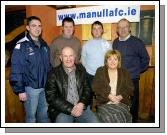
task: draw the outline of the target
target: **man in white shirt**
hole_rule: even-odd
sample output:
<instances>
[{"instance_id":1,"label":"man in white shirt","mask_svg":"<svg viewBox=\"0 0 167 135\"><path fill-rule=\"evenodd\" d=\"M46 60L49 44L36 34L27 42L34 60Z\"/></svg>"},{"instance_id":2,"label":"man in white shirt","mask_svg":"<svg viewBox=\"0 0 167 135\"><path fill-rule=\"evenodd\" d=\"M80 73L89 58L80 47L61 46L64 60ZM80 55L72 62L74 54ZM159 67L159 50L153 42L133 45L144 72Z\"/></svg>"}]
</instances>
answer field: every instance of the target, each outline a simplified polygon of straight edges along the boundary
<instances>
[{"instance_id":1,"label":"man in white shirt","mask_svg":"<svg viewBox=\"0 0 167 135\"><path fill-rule=\"evenodd\" d=\"M81 56L82 63L83 65L86 69L88 82L90 86L91 87L97 68L104 65L104 56L107 51L111 49L112 49L112 45L106 40L102 38L103 32L103 24L99 21L95 21L92 25L91 30L93 38L87 41L83 47L82 49Z\"/></svg>"}]
</instances>

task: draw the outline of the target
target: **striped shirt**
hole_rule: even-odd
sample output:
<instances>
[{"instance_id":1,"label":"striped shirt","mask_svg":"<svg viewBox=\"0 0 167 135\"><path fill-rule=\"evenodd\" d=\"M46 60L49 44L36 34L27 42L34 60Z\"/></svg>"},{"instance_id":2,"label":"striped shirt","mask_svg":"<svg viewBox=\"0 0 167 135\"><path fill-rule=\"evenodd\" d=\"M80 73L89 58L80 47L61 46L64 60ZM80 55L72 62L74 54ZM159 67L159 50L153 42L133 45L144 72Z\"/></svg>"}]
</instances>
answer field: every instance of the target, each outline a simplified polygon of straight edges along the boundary
<instances>
[{"instance_id":1,"label":"striped shirt","mask_svg":"<svg viewBox=\"0 0 167 135\"><path fill-rule=\"evenodd\" d=\"M67 101L75 105L78 103L79 99L79 97L76 84L76 78L75 73L76 69L75 65L73 69L70 73L64 66L64 69L68 76L68 88Z\"/></svg>"}]
</instances>

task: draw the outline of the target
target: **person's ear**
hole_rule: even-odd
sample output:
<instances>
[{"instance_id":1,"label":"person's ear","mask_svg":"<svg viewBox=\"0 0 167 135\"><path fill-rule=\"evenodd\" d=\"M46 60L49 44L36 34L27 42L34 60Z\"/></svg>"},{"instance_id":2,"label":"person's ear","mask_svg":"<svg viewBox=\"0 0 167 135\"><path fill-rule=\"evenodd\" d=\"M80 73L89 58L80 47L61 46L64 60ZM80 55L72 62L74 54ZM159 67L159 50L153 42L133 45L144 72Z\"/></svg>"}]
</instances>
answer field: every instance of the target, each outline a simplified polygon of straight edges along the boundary
<instances>
[{"instance_id":1,"label":"person's ear","mask_svg":"<svg viewBox=\"0 0 167 135\"><path fill-rule=\"evenodd\" d=\"M116 32L119 37L119 33L117 28Z\"/></svg>"},{"instance_id":2,"label":"person's ear","mask_svg":"<svg viewBox=\"0 0 167 135\"><path fill-rule=\"evenodd\" d=\"M59 56L59 57L62 63L62 55Z\"/></svg>"},{"instance_id":3,"label":"person's ear","mask_svg":"<svg viewBox=\"0 0 167 135\"><path fill-rule=\"evenodd\" d=\"M62 33L64 33L64 26L61 27Z\"/></svg>"},{"instance_id":4,"label":"person's ear","mask_svg":"<svg viewBox=\"0 0 167 135\"><path fill-rule=\"evenodd\" d=\"M27 31L31 30L30 29L29 25L26 25L26 26Z\"/></svg>"},{"instance_id":5,"label":"person's ear","mask_svg":"<svg viewBox=\"0 0 167 135\"><path fill-rule=\"evenodd\" d=\"M131 26L129 29L129 33L131 33Z\"/></svg>"},{"instance_id":6,"label":"person's ear","mask_svg":"<svg viewBox=\"0 0 167 135\"><path fill-rule=\"evenodd\" d=\"M75 30L75 28L74 28L72 36L73 34L74 36Z\"/></svg>"},{"instance_id":7,"label":"person's ear","mask_svg":"<svg viewBox=\"0 0 167 135\"><path fill-rule=\"evenodd\" d=\"M104 33L104 29L102 29L102 36Z\"/></svg>"},{"instance_id":8,"label":"person's ear","mask_svg":"<svg viewBox=\"0 0 167 135\"><path fill-rule=\"evenodd\" d=\"M117 25L116 30L116 32L119 37L118 27Z\"/></svg>"}]
</instances>

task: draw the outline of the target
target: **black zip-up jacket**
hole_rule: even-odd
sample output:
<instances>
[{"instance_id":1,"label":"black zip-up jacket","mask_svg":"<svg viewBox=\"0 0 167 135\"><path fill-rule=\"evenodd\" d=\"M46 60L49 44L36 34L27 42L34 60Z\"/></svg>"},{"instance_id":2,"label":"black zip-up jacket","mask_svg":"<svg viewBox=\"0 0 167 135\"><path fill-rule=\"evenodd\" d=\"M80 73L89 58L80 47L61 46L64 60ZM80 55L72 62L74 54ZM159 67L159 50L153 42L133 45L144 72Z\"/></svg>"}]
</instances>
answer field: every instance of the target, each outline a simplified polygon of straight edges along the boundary
<instances>
[{"instance_id":1,"label":"black zip-up jacket","mask_svg":"<svg viewBox=\"0 0 167 135\"><path fill-rule=\"evenodd\" d=\"M53 122L54 122L56 118L56 116L60 113L64 113L70 115L74 105L67 101L68 85L68 76L65 71L62 64L61 64L57 67L56 67L49 72L47 80L45 87L46 97L46 99L49 105L48 109L48 113L52 123ZM85 108L90 104L91 92L86 79L86 72L85 68L81 65L80 64L76 64L76 69L75 73L76 77L76 83L79 96L79 102L83 103L85 106Z\"/></svg>"}]
</instances>

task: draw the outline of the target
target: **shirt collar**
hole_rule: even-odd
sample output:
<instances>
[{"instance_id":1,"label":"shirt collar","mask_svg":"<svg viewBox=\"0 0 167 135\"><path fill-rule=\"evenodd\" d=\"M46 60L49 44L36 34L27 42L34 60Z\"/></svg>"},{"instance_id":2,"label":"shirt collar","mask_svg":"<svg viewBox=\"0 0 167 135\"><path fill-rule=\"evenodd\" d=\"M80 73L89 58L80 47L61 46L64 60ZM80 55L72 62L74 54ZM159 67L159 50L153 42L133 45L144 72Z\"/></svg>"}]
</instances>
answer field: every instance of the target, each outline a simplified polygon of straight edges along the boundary
<instances>
[{"instance_id":1,"label":"shirt collar","mask_svg":"<svg viewBox=\"0 0 167 135\"><path fill-rule=\"evenodd\" d=\"M63 67L65 71L68 75L73 72L75 72L76 68L76 66L74 64L72 71L70 73L64 65L63 66Z\"/></svg>"},{"instance_id":2,"label":"shirt collar","mask_svg":"<svg viewBox=\"0 0 167 135\"><path fill-rule=\"evenodd\" d=\"M130 38L131 35L129 34L128 36L123 39L122 38L121 40L119 36L119 41L125 41Z\"/></svg>"},{"instance_id":3,"label":"shirt collar","mask_svg":"<svg viewBox=\"0 0 167 135\"><path fill-rule=\"evenodd\" d=\"M62 37L66 39L70 39L74 36L72 35L69 37L65 36L63 32L62 34Z\"/></svg>"}]
</instances>

